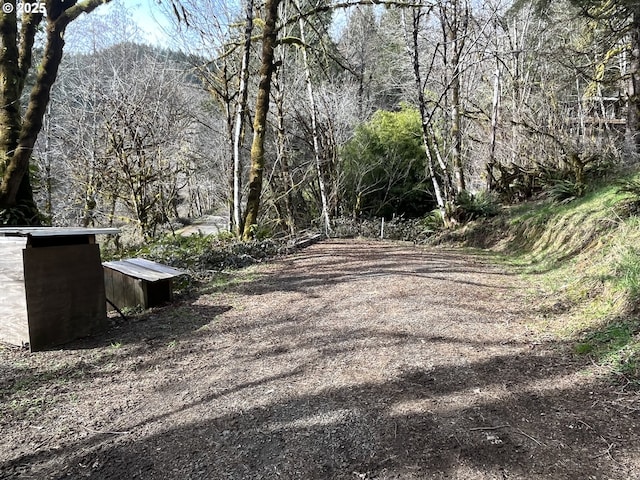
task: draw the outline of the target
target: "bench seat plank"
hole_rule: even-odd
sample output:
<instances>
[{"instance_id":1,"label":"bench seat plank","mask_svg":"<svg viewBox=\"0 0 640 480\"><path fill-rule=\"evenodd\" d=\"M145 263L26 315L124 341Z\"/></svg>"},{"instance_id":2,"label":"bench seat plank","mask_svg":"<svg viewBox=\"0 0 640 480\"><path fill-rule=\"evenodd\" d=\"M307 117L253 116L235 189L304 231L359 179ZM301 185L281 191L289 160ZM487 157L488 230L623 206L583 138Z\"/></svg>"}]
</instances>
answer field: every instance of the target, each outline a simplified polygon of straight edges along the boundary
<instances>
[{"instance_id":1,"label":"bench seat plank","mask_svg":"<svg viewBox=\"0 0 640 480\"><path fill-rule=\"evenodd\" d=\"M103 266L119 272L129 276L151 282L170 279L187 273L184 271L144 259L134 258L116 261L104 262Z\"/></svg>"}]
</instances>

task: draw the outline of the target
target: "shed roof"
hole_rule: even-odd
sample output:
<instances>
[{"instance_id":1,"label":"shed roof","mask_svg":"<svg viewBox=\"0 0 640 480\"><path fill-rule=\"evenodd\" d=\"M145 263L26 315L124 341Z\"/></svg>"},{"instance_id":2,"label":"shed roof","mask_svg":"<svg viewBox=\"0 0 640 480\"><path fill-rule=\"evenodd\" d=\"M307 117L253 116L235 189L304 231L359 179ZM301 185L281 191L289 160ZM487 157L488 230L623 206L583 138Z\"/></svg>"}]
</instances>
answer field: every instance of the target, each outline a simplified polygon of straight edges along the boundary
<instances>
[{"instance_id":1,"label":"shed roof","mask_svg":"<svg viewBox=\"0 0 640 480\"><path fill-rule=\"evenodd\" d=\"M178 276L186 274L187 272L155 262L139 258L133 258L116 261L103 262L103 266L132 277L152 282L169 279Z\"/></svg>"},{"instance_id":2,"label":"shed roof","mask_svg":"<svg viewBox=\"0 0 640 480\"><path fill-rule=\"evenodd\" d=\"M0 227L0 236L20 236L43 237L66 236L96 235L103 234L107 235L112 234L119 234L119 228L92 228L70 227Z\"/></svg>"}]
</instances>

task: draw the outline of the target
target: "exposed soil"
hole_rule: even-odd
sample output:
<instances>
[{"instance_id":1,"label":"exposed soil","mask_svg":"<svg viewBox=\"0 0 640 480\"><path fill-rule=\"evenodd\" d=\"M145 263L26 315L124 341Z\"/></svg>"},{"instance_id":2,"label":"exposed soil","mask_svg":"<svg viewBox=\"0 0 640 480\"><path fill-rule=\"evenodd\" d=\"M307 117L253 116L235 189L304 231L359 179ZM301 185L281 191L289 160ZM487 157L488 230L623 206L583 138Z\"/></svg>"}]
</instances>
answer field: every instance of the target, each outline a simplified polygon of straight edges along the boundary
<instances>
[{"instance_id":1,"label":"exposed soil","mask_svg":"<svg viewBox=\"0 0 640 480\"><path fill-rule=\"evenodd\" d=\"M113 479L586 479L640 479L640 398L609 381L585 357L573 358L568 347L550 340L542 341L533 328L539 316L536 305L522 280L481 258L463 252L366 241L328 241L273 262L230 274L231 285L207 287L199 296L141 314L126 322L118 319L108 333L55 351L33 354L8 348L0 349L0 478L47 479L74 478Z\"/></svg>"}]
</instances>

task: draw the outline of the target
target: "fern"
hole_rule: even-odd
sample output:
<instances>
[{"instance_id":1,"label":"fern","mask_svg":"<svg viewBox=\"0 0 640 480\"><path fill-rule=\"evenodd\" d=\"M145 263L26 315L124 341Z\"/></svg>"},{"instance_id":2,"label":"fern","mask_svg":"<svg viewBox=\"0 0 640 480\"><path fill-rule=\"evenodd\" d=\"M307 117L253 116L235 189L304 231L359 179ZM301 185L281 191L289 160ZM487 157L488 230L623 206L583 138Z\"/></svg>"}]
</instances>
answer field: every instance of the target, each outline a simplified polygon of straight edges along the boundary
<instances>
[{"instance_id":1,"label":"fern","mask_svg":"<svg viewBox=\"0 0 640 480\"><path fill-rule=\"evenodd\" d=\"M547 191L547 195L554 203L565 204L583 196L585 191L585 185L581 183L570 180L561 180L554 183Z\"/></svg>"},{"instance_id":2,"label":"fern","mask_svg":"<svg viewBox=\"0 0 640 480\"><path fill-rule=\"evenodd\" d=\"M475 195L466 191L462 191L456 198L451 216L459 222L467 222L478 218L495 216L499 213L501 208L499 203L496 198L492 193L484 191L480 192Z\"/></svg>"}]
</instances>

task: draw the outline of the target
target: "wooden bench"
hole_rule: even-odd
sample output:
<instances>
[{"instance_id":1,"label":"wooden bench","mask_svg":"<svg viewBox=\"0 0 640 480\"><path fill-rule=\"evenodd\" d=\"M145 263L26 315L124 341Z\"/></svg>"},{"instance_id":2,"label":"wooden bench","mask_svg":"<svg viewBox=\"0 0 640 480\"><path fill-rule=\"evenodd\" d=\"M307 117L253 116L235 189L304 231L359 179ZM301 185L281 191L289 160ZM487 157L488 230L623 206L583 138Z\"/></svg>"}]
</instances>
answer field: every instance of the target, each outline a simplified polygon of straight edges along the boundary
<instances>
[{"instance_id":1,"label":"wooden bench","mask_svg":"<svg viewBox=\"0 0 640 480\"><path fill-rule=\"evenodd\" d=\"M103 262L106 299L118 308L142 306L147 309L173 300L173 278L186 274L187 272L141 258L133 258L116 261Z\"/></svg>"}]
</instances>

